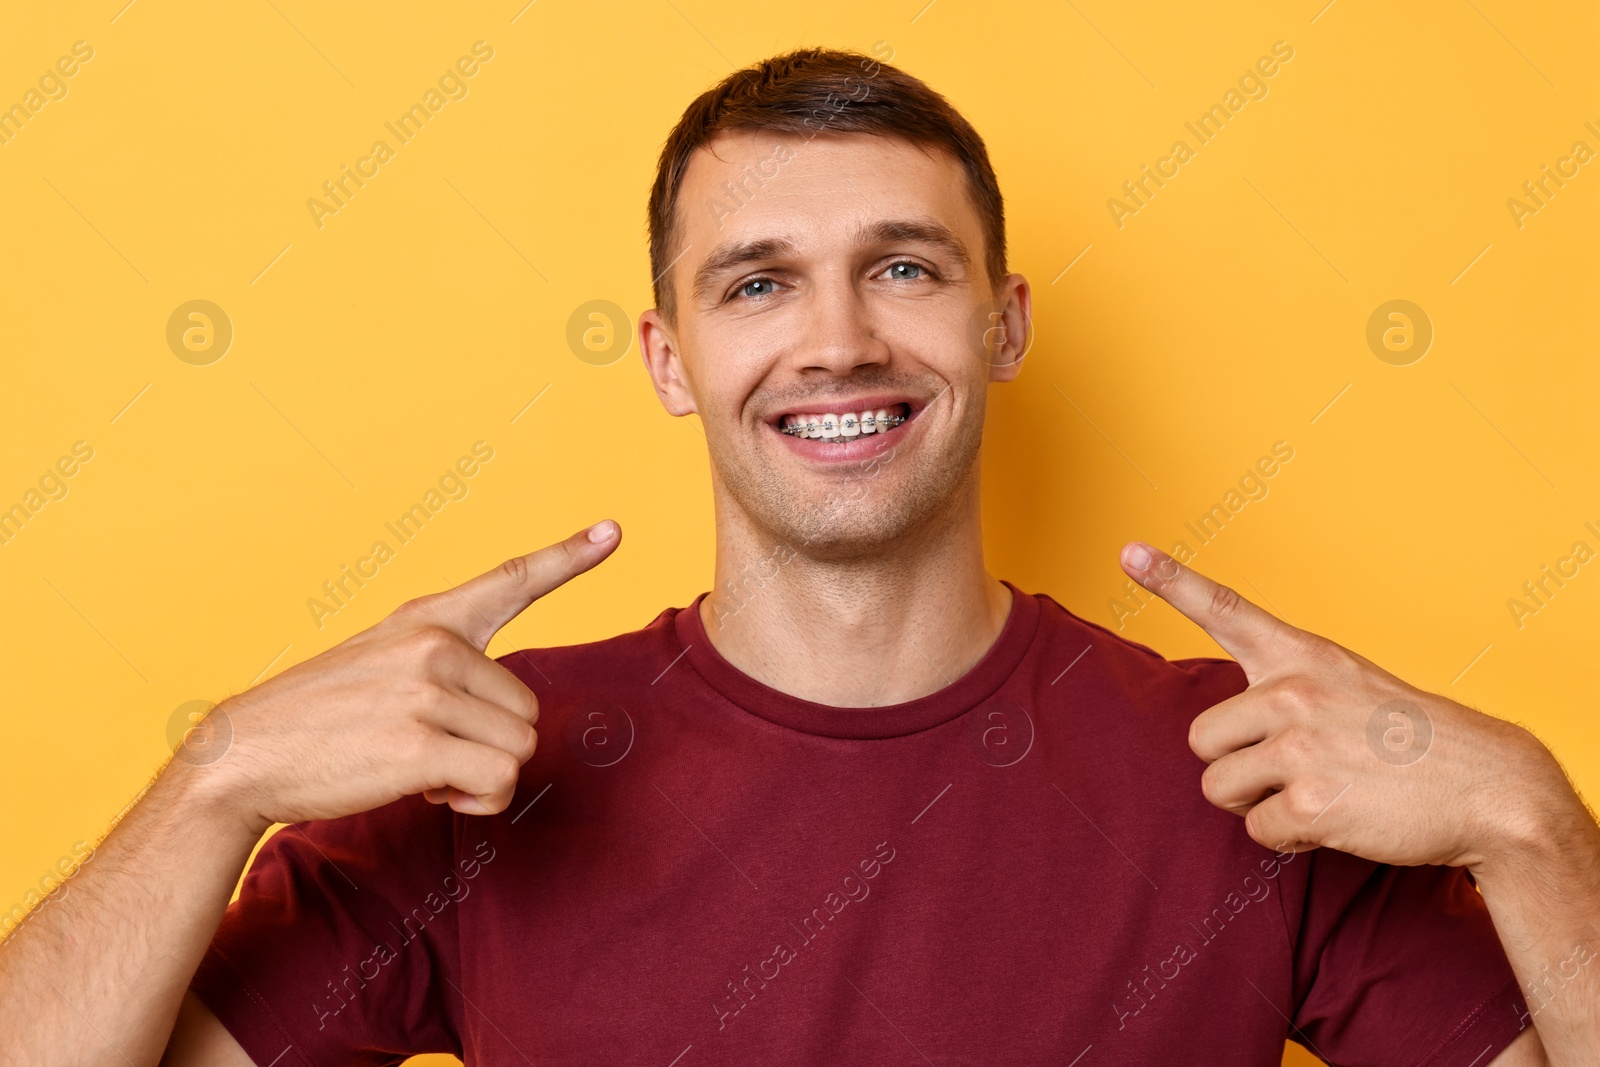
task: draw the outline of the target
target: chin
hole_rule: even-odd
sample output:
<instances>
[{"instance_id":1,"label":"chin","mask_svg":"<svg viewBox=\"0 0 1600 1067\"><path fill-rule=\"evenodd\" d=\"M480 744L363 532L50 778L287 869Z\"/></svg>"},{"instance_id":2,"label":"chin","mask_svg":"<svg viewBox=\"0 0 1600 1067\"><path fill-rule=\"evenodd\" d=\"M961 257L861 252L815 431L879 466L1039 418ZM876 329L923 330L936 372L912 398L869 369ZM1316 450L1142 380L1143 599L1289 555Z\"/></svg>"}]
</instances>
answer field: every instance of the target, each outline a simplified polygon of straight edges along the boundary
<instances>
[{"instance_id":1,"label":"chin","mask_svg":"<svg viewBox=\"0 0 1600 1067\"><path fill-rule=\"evenodd\" d=\"M832 522L820 521L821 516L814 512L805 516L788 515L777 517L773 525L779 536L801 554L819 560L842 560L881 555L884 549L902 541L906 534L919 526L914 518L899 522L882 520L893 517L878 515L871 522L862 517Z\"/></svg>"},{"instance_id":2,"label":"chin","mask_svg":"<svg viewBox=\"0 0 1600 1067\"><path fill-rule=\"evenodd\" d=\"M787 542L796 552L813 559L838 561L884 555L885 550L919 537L940 526L940 516L945 515L960 495L961 479L921 471L917 476L901 477L872 484L857 483L837 491L783 487L780 492L759 494L759 498L740 501L748 514L780 540Z\"/></svg>"}]
</instances>

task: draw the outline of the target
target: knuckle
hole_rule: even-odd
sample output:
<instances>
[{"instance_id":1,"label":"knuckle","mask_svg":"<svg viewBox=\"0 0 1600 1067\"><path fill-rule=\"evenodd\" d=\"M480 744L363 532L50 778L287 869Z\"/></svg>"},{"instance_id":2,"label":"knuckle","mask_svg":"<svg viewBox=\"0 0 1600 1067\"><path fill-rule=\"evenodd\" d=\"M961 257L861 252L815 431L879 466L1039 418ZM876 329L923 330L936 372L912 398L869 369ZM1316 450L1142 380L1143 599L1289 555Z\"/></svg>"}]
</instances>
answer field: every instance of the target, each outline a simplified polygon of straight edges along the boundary
<instances>
[{"instance_id":1,"label":"knuckle","mask_svg":"<svg viewBox=\"0 0 1600 1067\"><path fill-rule=\"evenodd\" d=\"M1302 785L1292 785L1283 791L1283 802L1286 813L1298 823L1308 823L1318 815L1324 805L1319 801L1310 788Z\"/></svg>"},{"instance_id":2,"label":"knuckle","mask_svg":"<svg viewBox=\"0 0 1600 1067\"><path fill-rule=\"evenodd\" d=\"M1295 638L1296 649L1303 658L1318 668L1327 669L1343 673L1356 666L1356 661L1353 655L1337 643L1324 639L1305 631L1300 631Z\"/></svg>"},{"instance_id":3,"label":"knuckle","mask_svg":"<svg viewBox=\"0 0 1600 1067\"><path fill-rule=\"evenodd\" d=\"M452 695L447 688L423 676L405 677L398 685L397 695L399 708L402 714L431 726L452 703Z\"/></svg>"},{"instance_id":4,"label":"knuckle","mask_svg":"<svg viewBox=\"0 0 1600 1067\"><path fill-rule=\"evenodd\" d=\"M455 636L441 627L429 625L421 626L407 634L403 642L407 656L429 666L436 666L456 651L459 642Z\"/></svg>"},{"instance_id":5,"label":"knuckle","mask_svg":"<svg viewBox=\"0 0 1600 1067\"><path fill-rule=\"evenodd\" d=\"M394 740L394 757L401 765L414 766L428 762L434 747L434 738L433 731L420 721L409 720L398 732ZM429 779L429 786L436 787L445 783Z\"/></svg>"},{"instance_id":6,"label":"knuckle","mask_svg":"<svg viewBox=\"0 0 1600 1067\"><path fill-rule=\"evenodd\" d=\"M1280 680L1272 688L1275 706L1280 710L1295 713L1302 713L1313 710L1316 706L1318 695L1314 683L1300 675L1293 675Z\"/></svg>"},{"instance_id":7,"label":"knuckle","mask_svg":"<svg viewBox=\"0 0 1600 1067\"><path fill-rule=\"evenodd\" d=\"M1220 806L1224 795L1224 783L1222 774L1216 770L1217 764L1213 763L1207 767L1201 776L1201 791L1203 796L1207 801L1215 806Z\"/></svg>"},{"instance_id":8,"label":"knuckle","mask_svg":"<svg viewBox=\"0 0 1600 1067\"><path fill-rule=\"evenodd\" d=\"M405 691L409 708L413 710L436 711L444 708L452 702L452 696L445 687L425 678L419 678L408 681Z\"/></svg>"},{"instance_id":9,"label":"knuckle","mask_svg":"<svg viewBox=\"0 0 1600 1067\"><path fill-rule=\"evenodd\" d=\"M514 788L520 775L521 763L513 754L505 752L496 752L490 759L488 771L488 784L493 792L509 791Z\"/></svg>"},{"instance_id":10,"label":"knuckle","mask_svg":"<svg viewBox=\"0 0 1600 1067\"><path fill-rule=\"evenodd\" d=\"M386 679L387 690L408 715L420 709L431 709L436 707L442 692L441 688L424 673L411 669L415 666L408 660L404 665L407 669L390 672Z\"/></svg>"},{"instance_id":11,"label":"knuckle","mask_svg":"<svg viewBox=\"0 0 1600 1067\"><path fill-rule=\"evenodd\" d=\"M1297 725L1289 725L1278 735L1275 745L1277 759L1284 764L1295 767L1305 766L1313 754L1313 742L1306 729Z\"/></svg>"},{"instance_id":12,"label":"knuckle","mask_svg":"<svg viewBox=\"0 0 1600 1067\"><path fill-rule=\"evenodd\" d=\"M1212 594L1210 606L1210 613L1215 617L1225 619L1234 616L1238 611L1243 601L1241 595L1233 589L1227 586L1218 584Z\"/></svg>"},{"instance_id":13,"label":"knuckle","mask_svg":"<svg viewBox=\"0 0 1600 1067\"><path fill-rule=\"evenodd\" d=\"M502 563L499 570L519 588L526 585L530 576L528 560L525 556L520 555L509 558Z\"/></svg>"},{"instance_id":14,"label":"knuckle","mask_svg":"<svg viewBox=\"0 0 1600 1067\"><path fill-rule=\"evenodd\" d=\"M1191 724L1189 731L1188 744L1194 755L1210 765L1228 753L1227 749L1218 743L1213 733L1206 728L1206 724L1197 721Z\"/></svg>"},{"instance_id":15,"label":"knuckle","mask_svg":"<svg viewBox=\"0 0 1600 1067\"><path fill-rule=\"evenodd\" d=\"M419 618L426 614L432 598L428 596L422 596L406 600L391 612L392 616L404 619L414 619Z\"/></svg>"},{"instance_id":16,"label":"knuckle","mask_svg":"<svg viewBox=\"0 0 1600 1067\"><path fill-rule=\"evenodd\" d=\"M1293 649L1306 659L1320 665L1337 663L1341 658L1339 654L1342 650L1336 643L1304 630L1299 630L1291 635L1291 642Z\"/></svg>"}]
</instances>

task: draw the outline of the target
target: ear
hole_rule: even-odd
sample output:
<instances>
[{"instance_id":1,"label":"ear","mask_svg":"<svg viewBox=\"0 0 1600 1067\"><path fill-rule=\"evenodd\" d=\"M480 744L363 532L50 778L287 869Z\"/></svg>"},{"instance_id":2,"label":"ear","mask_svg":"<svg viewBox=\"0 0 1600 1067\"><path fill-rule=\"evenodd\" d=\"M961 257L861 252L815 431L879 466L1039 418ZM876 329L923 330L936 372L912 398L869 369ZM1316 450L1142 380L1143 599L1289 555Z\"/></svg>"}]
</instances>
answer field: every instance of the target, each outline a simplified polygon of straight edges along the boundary
<instances>
[{"instance_id":1,"label":"ear","mask_svg":"<svg viewBox=\"0 0 1600 1067\"><path fill-rule=\"evenodd\" d=\"M674 328L668 324L657 309L648 309L641 314L638 321L641 355L655 390L664 408L670 415L681 416L698 410L686 376Z\"/></svg>"},{"instance_id":2,"label":"ear","mask_svg":"<svg viewBox=\"0 0 1600 1067\"><path fill-rule=\"evenodd\" d=\"M1014 380L1020 373L1022 360L1034 341L1031 313L1031 290L1025 276L1014 273L1006 276L993 304L1001 309L999 322L1003 327L1004 339L995 350L990 361L990 382L1008 382Z\"/></svg>"}]
</instances>

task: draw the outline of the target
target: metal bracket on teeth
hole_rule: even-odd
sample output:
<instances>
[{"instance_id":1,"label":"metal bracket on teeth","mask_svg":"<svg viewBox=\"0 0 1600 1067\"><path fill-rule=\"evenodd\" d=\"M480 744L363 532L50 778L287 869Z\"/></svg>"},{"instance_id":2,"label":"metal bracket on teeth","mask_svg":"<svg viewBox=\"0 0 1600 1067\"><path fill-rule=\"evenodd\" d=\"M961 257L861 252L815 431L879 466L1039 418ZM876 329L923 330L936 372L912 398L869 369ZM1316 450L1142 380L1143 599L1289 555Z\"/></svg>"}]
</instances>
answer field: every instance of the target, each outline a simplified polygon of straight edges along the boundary
<instances>
[{"instance_id":1,"label":"metal bracket on teeth","mask_svg":"<svg viewBox=\"0 0 1600 1067\"><path fill-rule=\"evenodd\" d=\"M885 420L874 420L875 424L882 422L887 422L889 426L880 426L873 432L879 432L896 427L906 421L906 416L890 416ZM780 432L794 436L804 436L804 432L808 427L803 424L790 427L781 427Z\"/></svg>"}]
</instances>

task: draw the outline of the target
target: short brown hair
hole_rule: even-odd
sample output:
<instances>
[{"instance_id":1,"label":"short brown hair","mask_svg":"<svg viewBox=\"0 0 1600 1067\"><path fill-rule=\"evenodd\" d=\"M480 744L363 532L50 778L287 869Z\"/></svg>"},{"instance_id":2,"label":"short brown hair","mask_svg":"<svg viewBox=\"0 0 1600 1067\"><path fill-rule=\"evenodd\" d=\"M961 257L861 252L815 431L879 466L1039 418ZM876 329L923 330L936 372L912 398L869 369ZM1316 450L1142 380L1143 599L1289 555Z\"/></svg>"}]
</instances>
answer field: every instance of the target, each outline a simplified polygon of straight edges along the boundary
<instances>
[{"instance_id":1,"label":"short brown hair","mask_svg":"<svg viewBox=\"0 0 1600 1067\"><path fill-rule=\"evenodd\" d=\"M668 275L677 241L676 200L692 154L725 130L765 130L811 136L819 132L864 133L898 138L920 147L943 149L963 165L971 198L980 216L986 248L985 265L992 287L998 289L1006 273L1005 226L1002 196L983 141L969 122L940 94L920 80L892 66L855 51L809 48L777 55L730 75L692 101L663 147L649 201L648 220L653 297L668 322L675 320L675 295Z\"/></svg>"}]
</instances>

